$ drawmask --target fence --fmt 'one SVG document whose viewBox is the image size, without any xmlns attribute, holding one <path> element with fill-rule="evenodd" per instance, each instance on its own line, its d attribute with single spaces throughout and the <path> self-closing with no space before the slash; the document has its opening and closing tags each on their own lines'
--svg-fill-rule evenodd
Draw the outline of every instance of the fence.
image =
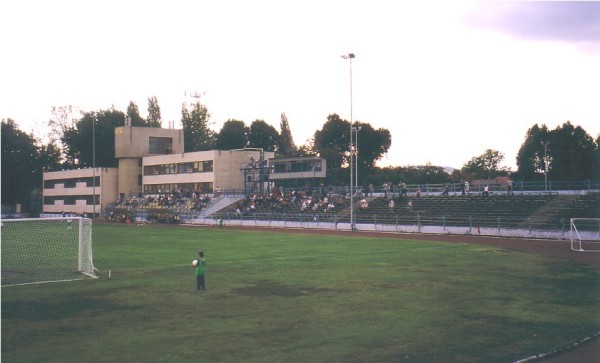
<svg viewBox="0 0 600 363">
<path fill-rule="evenodd" d="M 423 218 L 416 212 L 414 223 L 408 223 L 398 217 L 395 221 L 388 218 L 379 218 L 374 214 L 370 223 L 365 220 L 355 223 L 354 230 L 370 232 L 408 233 L 470 235 L 495 236 L 523 238 L 569 239 L 570 231 L 569 220 L 562 219 L 555 224 L 539 223 L 531 219 L 508 219 L 504 217 L 488 217 L 449 218 L 431 219 Z M 186 222 L 193 224 L 211 225 L 224 227 L 231 226 L 318 229 L 350 231 L 351 227 L 348 218 L 343 218 L 335 214 L 329 215 L 315 214 L 311 215 L 299 214 L 258 213 L 243 215 L 236 215 L 232 213 L 221 213 L 206 217 L 191 219 Z M 589 240 L 600 241 L 600 222 L 591 228 L 586 235 Z"/>
</svg>

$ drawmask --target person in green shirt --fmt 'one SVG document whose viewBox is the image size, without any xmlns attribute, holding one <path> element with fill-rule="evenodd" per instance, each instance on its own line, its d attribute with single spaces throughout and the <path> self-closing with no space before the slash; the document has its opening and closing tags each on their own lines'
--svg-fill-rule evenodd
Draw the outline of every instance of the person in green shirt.
<svg viewBox="0 0 600 363">
<path fill-rule="evenodd" d="M 199 253 L 199 257 L 197 267 L 196 265 L 195 273 L 197 281 L 197 290 L 205 290 L 205 277 L 206 261 L 204 257 L 204 253 L 205 252 L 201 251 Z"/>
</svg>

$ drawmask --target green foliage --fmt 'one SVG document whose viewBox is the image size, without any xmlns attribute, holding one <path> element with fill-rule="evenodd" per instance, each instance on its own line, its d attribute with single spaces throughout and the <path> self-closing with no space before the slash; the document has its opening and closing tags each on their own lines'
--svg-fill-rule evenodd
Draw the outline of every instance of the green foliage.
<svg viewBox="0 0 600 363">
<path fill-rule="evenodd" d="M 157 99 L 155 95 L 148 99 L 148 117 L 146 121 L 146 126 L 160 128 L 162 125 L 162 121 L 160 107 Z"/>
<path fill-rule="evenodd" d="M 280 138 L 279 134 L 276 129 L 272 126 L 268 124 L 263 120 L 255 120 L 250 126 L 248 136 L 248 143 L 249 147 L 254 148 L 261 148 L 266 151 L 273 151 L 277 152 L 279 149 L 279 144 Z"/>
<path fill-rule="evenodd" d="M 349 176 L 350 156 L 350 122 L 343 120 L 336 114 L 332 114 L 327 117 L 327 121 L 321 130 L 317 130 L 314 135 L 314 149 L 319 155 L 327 160 L 328 176 L 329 183 L 343 185 Z M 373 129 L 370 124 L 356 121 L 353 127 L 358 129 L 352 137 L 353 143 L 357 146 L 358 156 L 355 160 L 357 163 L 359 179 L 359 184 L 372 175 L 375 169 L 375 162 L 383 156 L 388 150 L 391 144 L 391 135 L 389 130 L 381 128 L 377 130 Z M 343 168 L 347 168 L 344 172 Z"/>
<path fill-rule="evenodd" d="M 32 190 L 41 185 L 43 164 L 39 157 L 40 153 L 36 145 L 36 141 L 33 135 L 27 134 L 19 129 L 16 123 L 11 119 L 3 120 L 1 124 L 1 173 L 2 177 L 1 190 L 2 204 L 11 204 L 19 202 L 23 199 L 28 198 Z"/>
<path fill-rule="evenodd" d="M 210 114 L 205 106 L 198 102 L 188 105 L 184 104 L 182 106 L 182 126 L 184 134 L 184 151 L 187 152 L 212 150 L 215 146 L 216 138 L 215 132 L 209 128 L 209 124 Z"/>
<path fill-rule="evenodd" d="M 358 154 L 356 161 L 358 163 L 359 175 L 371 174 L 375 167 L 375 162 L 388 152 L 389 148 L 391 145 L 391 135 L 389 130 L 382 128 L 375 130 L 370 124 L 361 122 L 356 122 L 354 126 L 361 129 L 355 135 L 357 139 L 355 142 L 357 145 Z"/>
<path fill-rule="evenodd" d="M 350 126 L 349 122 L 341 119 L 338 114 L 330 114 L 327 119 L 321 130 L 317 130 L 314 135 L 314 149 L 320 157 L 326 159 L 328 171 L 328 181 L 333 184 L 344 184 L 342 177 L 345 173 L 342 172 L 342 167 L 348 167 L 350 164 L 350 134 L 349 130 Z"/>
<path fill-rule="evenodd" d="M 141 127 L 146 126 L 146 121 L 141 117 L 139 113 L 139 109 L 136 103 L 132 101 L 130 101 L 129 105 L 128 105 L 126 114 L 128 118 L 129 118 L 131 122 L 131 126 L 136 127 Z"/>
<path fill-rule="evenodd" d="M 545 161 L 547 165 L 548 180 L 565 181 L 586 180 L 600 177 L 600 160 L 598 143 L 579 126 L 575 127 L 569 121 L 553 130 L 549 130 L 545 125 L 540 126 L 536 124 L 528 130 L 526 138 L 517 155 L 517 162 L 518 170 L 514 177 L 523 180 L 544 180 Z"/>
<path fill-rule="evenodd" d="M 223 150 L 240 149 L 246 147 L 248 144 L 248 138 L 249 128 L 243 123 L 245 122 L 239 120 L 229 119 L 224 124 L 220 131 L 217 135 L 216 140 L 216 148 L 219 150 Z"/>
<path fill-rule="evenodd" d="M 371 176 L 367 177 L 365 183 L 371 183 L 375 185 L 381 185 L 385 182 L 391 182 L 395 185 L 401 182 L 408 184 L 440 184 L 450 182 L 452 177 L 441 167 L 434 166 L 429 163 L 424 166 L 392 167 L 388 167 L 375 170 Z"/>
<path fill-rule="evenodd" d="M 485 179 L 490 180 L 500 176 L 507 176 L 509 172 L 508 168 L 500 167 L 501 162 L 504 160 L 504 154 L 495 150 L 487 149 L 482 155 L 472 158 L 469 162 L 465 164 L 461 170 L 462 176 L 464 180 L 470 180 Z"/>
<path fill-rule="evenodd" d="M 94 225 L 94 257 L 101 279 L 67 283 L 12 287 L 2 290 L 2 358 L 8 361 L 72 362 L 74 352 L 90 361 L 254 362 L 409 361 L 421 362 L 448 361 L 509 362 L 559 348 L 597 332 L 600 326 L 597 289 L 600 275 L 596 268 L 505 249 L 461 243 L 456 244 L 364 236 L 310 235 L 287 233 L 156 226 Z M 191 262 L 200 250 L 205 251 L 207 262 L 207 291 L 197 293 Z"/>
<path fill-rule="evenodd" d="M 118 165 L 115 155 L 115 149 L 114 128 L 120 126 L 124 126 L 125 114 L 112 108 L 111 109 L 85 113 L 81 119 L 76 121 L 73 125 L 66 127 L 61 139 L 64 146 L 64 150 L 67 159 L 65 163 L 65 168 L 87 167 L 91 167 L 93 163 L 94 150 L 92 141 L 95 134 L 95 164 L 99 167 L 115 167 Z"/>
<path fill-rule="evenodd" d="M 280 156 L 297 156 L 297 148 L 294 142 L 289 125 L 287 117 L 285 113 L 281 113 L 280 131 L 280 135 L 279 152 Z"/>
</svg>

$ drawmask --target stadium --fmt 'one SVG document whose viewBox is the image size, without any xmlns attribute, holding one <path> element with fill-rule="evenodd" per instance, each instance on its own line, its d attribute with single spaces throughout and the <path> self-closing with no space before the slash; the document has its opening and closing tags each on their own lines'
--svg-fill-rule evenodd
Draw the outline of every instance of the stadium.
<svg viewBox="0 0 600 363">
<path fill-rule="evenodd" d="M 371 188 L 321 185 L 327 167 L 321 158 L 279 160 L 256 149 L 184 154 L 173 151 L 182 146 L 161 136 L 126 127 L 114 136 L 142 133 L 144 137 L 124 137 L 142 144 L 117 146 L 123 153 L 115 170 L 103 168 L 44 173 L 44 214 L 42 219 L 2 220 L 2 356 L 8 361 L 70 361 L 84 358 L 93 361 L 251 361 L 426 361 L 545 362 L 590 361 L 597 358 L 600 324 L 598 319 L 600 268 L 600 186 L 588 183 L 546 185 L 491 183 L 472 184 L 467 194 L 460 185 L 407 185 L 405 194 L 399 185 L 384 185 Z M 206 291 L 195 290 L 192 261 L 202 249 L 206 254 Z M 61 217 L 64 212 L 95 217 Z M 303 178 L 308 187 L 290 185 Z"/>
</svg>

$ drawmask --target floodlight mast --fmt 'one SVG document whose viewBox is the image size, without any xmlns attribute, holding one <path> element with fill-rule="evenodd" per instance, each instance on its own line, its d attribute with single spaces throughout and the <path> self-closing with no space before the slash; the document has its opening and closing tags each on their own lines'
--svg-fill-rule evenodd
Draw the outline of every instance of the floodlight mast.
<svg viewBox="0 0 600 363">
<path fill-rule="evenodd" d="M 353 138 L 353 129 L 352 125 L 353 121 L 352 108 L 353 101 L 352 82 L 352 59 L 356 57 L 353 53 L 349 53 L 341 56 L 344 60 L 349 60 L 350 80 L 350 146 L 350 166 L 350 208 L 351 206 L 350 215 L 350 221 L 351 231 L 354 232 L 355 230 L 353 210 L 353 200 L 354 196 L 353 179 L 353 156 L 354 152 L 353 145 L 354 147 Z"/>
</svg>

